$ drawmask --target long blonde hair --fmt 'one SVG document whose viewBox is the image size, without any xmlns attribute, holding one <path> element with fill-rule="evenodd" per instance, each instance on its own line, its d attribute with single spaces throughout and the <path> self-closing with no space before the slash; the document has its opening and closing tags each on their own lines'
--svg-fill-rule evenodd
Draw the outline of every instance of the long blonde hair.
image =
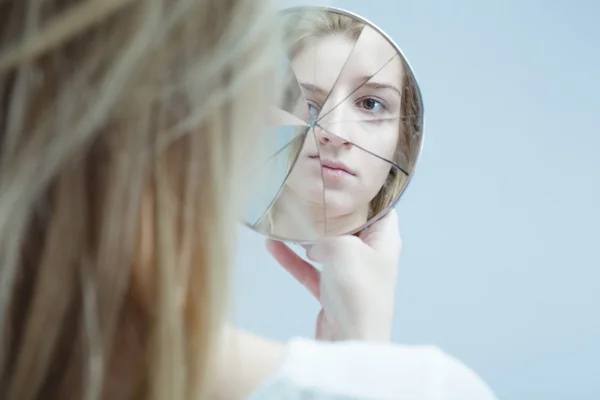
<svg viewBox="0 0 600 400">
<path fill-rule="evenodd" d="M 224 314 L 227 274 L 235 222 L 243 198 L 239 195 L 239 166 L 246 161 L 273 96 L 272 68 L 276 59 L 274 27 L 277 16 L 269 0 L 0 0 L 0 398 L 8 400 L 52 399 L 197 399 L 206 394 L 215 339 Z"/>
</svg>

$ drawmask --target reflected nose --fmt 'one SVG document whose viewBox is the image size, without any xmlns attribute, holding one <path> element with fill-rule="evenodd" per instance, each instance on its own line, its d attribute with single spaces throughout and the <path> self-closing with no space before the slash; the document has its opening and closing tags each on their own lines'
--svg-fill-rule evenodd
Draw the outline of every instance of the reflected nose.
<svg viewBox="0 0 600 400">
<path fill-rule="evenodd" d="M 350 132 L 346 131 L 351 127 L 347 124 L 341 123 L 343 120 L 345 112 L 345 108 L 343 105 L 339 105 L 332 109 L 329 107 L 330 111 L 326 113 L 322 119 L 317 122 L 317 126 L 315 128 L 316 133 L 321 145 L 330 144 L 337 146 L 351 147 L 350 136 Z"/>
<path fill-rule="evenodd" d="M 342 135 L 338 132 L 332 133 L 329 128 L 325 129 L 319 126 L 315 127 L 315 132 L 320 144 L 323 145 L 332 145 L 342 147 L 351 147 L 351 143 Z"/>
</svg>

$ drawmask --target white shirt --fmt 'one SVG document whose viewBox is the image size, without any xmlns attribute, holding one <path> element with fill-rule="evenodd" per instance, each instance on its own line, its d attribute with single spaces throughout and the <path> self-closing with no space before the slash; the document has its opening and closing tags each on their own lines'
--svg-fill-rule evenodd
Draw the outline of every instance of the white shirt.
<svg viewBox="0 0 600 400">
<path fill-rule="evenodd" d="M 256 391 L 248 400 L 388 400 L 394 399 L 419 400 L 491 400 L 496 399 L 489 387 L 472 371 L 457 360 L 430 346 L 405 346 L 393 344 L 379 344 L 359 342 L 320 342 L 301 339 L 295 339 L 289 343 L 285 360 L 277 372 Z"/>
</svg>

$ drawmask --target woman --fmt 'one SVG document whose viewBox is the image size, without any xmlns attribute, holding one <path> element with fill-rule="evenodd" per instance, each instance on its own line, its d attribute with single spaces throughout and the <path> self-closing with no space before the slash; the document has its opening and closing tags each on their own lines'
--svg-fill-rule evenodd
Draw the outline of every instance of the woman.
<svg viewBox="0 0 600 400">
<path fill-rule="evenodd" d="M 282 390 L 282 364 L 307 370 L 286 346 L 225 328 L 226 284 L 236 220 L 243 202 L 241 172 L 253 150 L 254 137 L 263 127 L 267 105 L 277 87 L 272 82 L 277 36 L 272 33 L 277 14 L 268 0 L 45 0 L 3 0 L 0 9 L 0 398 L 8 400 L 51 399 L 193 399 L 206 398 L 241 399 L 253 393 L 263 381 L 273 375 L 266 397 L 289 398 L 303 390 L 293 383 Z M 369 262 L 378 252 L 362 241 L 349 243 L 343 238 L 316 247 L 332 266 L 339 262 L 336 255 L 350 245 L 359 262 Z M 347 365 L 363 365 L 365 359 L 353 349 L 342 347 Z M 454 386 L 482 389 L 481 383 L 465 375 Z M 312 343 L 315 367 L 328 346 Z M 433 358 L 446 362 L 444 371 L 466 371 L 440 355 Z M 352 313 L 349 326 L 370 326 Z M 304 343 L 289 349 L 306 348 Z"/>
<path fill-rule="evenodd" d="M 300 240 L 311 240 L 326 235 L 336 235 L 354 231 L 389 207 L 404 189 L 418 153 L 422 122 L 421 104 L 414 78 L 404 59 L 382 34 L 353 17 L 333 12 L 317 10 L 288 12 L 285 24 L 286 42 L 294 79 L 290 79 L 287 86 L 287 100 L 282 107 L 312 125 L 304 140 L 302 135 L 290 143 L 290 174 L 277 200 L 263 219 L 257 224 L 257 228 L 274 236 Z"/>
</svg>

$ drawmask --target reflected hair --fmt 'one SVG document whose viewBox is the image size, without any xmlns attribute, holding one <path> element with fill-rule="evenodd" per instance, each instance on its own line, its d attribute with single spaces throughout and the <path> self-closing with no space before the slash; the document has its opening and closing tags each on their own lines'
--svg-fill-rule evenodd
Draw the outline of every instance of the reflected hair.
<svg viewBox="0 0 600 400">
<path fill-rule="evenodd" d="M 272 80 L 277 51 L 276 12 L 268 0 L 0 0 L 0 398 L 7 400 L 50 399 L 205 399 L 211 378 L 213 351 L 224 317 L 227 276 L 236 221 L 244 198 L 240 196 L 242 165 L 248 162 L 278 82 Z"/>
</svg>

